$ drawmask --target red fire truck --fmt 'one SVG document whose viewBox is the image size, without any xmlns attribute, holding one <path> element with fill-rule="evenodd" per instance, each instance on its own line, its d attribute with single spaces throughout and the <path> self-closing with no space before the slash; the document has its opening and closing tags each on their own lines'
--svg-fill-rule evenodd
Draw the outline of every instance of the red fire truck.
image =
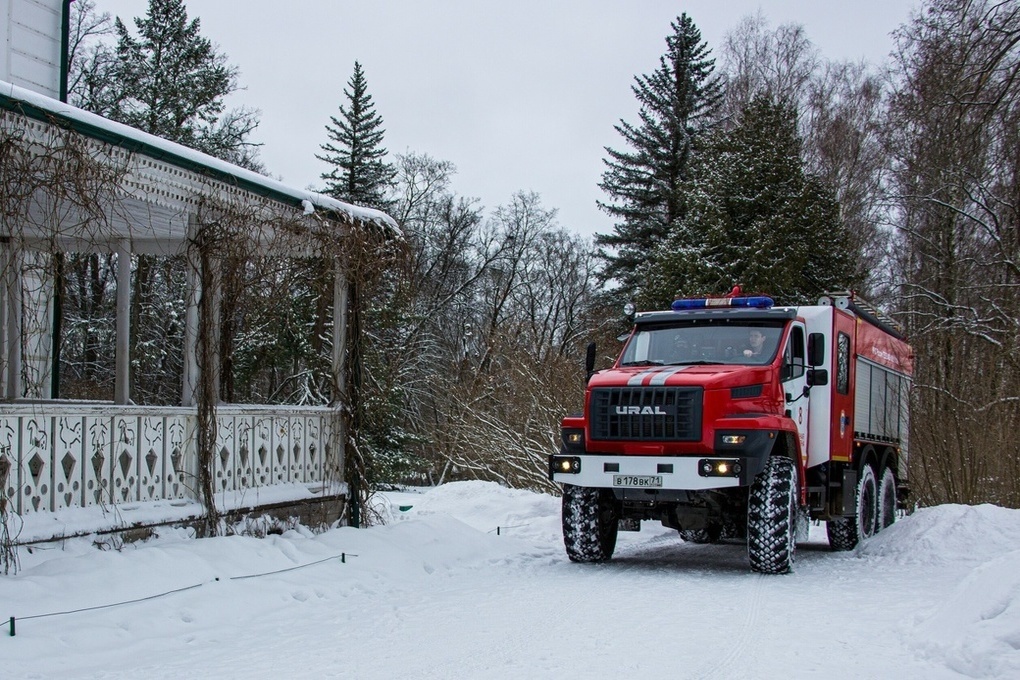
<svg viewBox="0 0 1020 680">
<path fill-rule="evenodd" d="M 672 310 L 635 314 L 633 328 L 618 359 L 610 369 L 593 372 L 595 349 L 589 346 L 584 413 L 563 418 L 561 453 L 549 457 L 550 479 L 562 484 L 562 523 L 566 552 L 573 562 L 601 562 L 613 557 L 618 530 L 639 529 L 641 520 L 656 519 L 691 541 L 712 542 L 726 538 L 746 538 L 751 569 L 765 573 L 785 573 L 793 567 L 796 542 L 806 538 L 809 519 L 826 520 L 829 543 L 834 550 L 849 550 L 891 523 L 905 498 L 908 428 L 908 393 L 912 371 L 912 351 L 894 322 L 850 293 L 827 295 L 814 306 L 778 307 L 767 296 L 742 296 L 737 288 L 727 297 L 676 300 Z"/>
</svg>

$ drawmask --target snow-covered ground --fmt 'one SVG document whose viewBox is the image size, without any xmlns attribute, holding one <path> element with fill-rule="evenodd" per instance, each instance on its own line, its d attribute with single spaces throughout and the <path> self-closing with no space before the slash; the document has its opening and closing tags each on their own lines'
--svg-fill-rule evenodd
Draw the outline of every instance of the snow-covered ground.
<svg viewBox="0 0 1020 680">
<path fill-rule="evenodd" d="M 640 533 L 622 533 L 614 561 L 599 565 L 570 564 L 562 550 L 558 498 L 476 482 L 451 484 L 420 494 L 381 494 L 377 503 L 389 524 L 361 530 L 342 528 L 315 535 L 300 529 L 262 539 L 237 536 L 193 541 L 177 531 L 117 550 L 98 550 L 86 539 L 20 552 L 21 572 L 0 580 L 0 677 L 7 678 L 583 678 L 788 678 L 865 679 L 1020 678 L 1020 511 L 991 507 L 940 506 L 905 517 L 854 553 L 831 553 L 822 526 L 813 527 L 809 543 L 799 546 L 796 572 L 782 577 L 750 574 L 744 546 L 734 542 L 708 546 L 684 543 L 676 533 L 647 522 Z M 16 616 L 16 637 L 10 637 L 6 621 Z"/>
</svg>

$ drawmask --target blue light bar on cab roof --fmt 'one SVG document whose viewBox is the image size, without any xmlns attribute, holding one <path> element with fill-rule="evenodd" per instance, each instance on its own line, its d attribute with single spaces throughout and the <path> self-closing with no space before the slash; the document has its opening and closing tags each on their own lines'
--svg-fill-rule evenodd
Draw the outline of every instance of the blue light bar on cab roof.
<svg viewBox="0 0 1020 680">
<path fill-rule="evenodd" d="M 765 296 L 752 296 L 750 297 L 689 298 L 675 300 L 672 304 L 673 311 L 681 311 L 701 309 L 716 307 L 734 307 L 768 309 L 774 305 L 772 298 Z"/>
</svg>

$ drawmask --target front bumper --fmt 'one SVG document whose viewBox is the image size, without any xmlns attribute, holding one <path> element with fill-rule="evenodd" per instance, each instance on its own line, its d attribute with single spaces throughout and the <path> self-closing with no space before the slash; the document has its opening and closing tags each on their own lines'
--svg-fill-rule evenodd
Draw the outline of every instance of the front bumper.
<svg viewBox="0 0 1020 680">
<path fill-rule="evenodd" d="M 721 431 L 717 435 L 714 449 L 708 452 L 666 455 L 646 455 L 586 452 L 583 446 L 569 446 L 566 437 L 561 453 L 549 457 L 549 476 L 552 481 L 584 487 L 631 489 L 706 490 L 748 486 L 757 474 L 762 471 L 778 432 L 764 430 L 735 432 L 731 430 L 724 435 Z M 739 443 L 727 444 L 732 435 L 739 436 Z"/>
<path fill-rule="evenodd" d="M 735 487 L 747 485 L 746 475 L 747 463 L 741 463 L 741 472 L 736 476 L 703 476 L 699 471 L 699 465 L 706 460 L 723 460 L 727 461 L 746 460 L 728 456 L 707 456 L 679 457 L 583 454 L 577 455 L 568 453 L 551 457 L 550 461 L 552 481 L 584 487 L 615 488 L 635 488 L 685 490 L 702 490 Z M 578 461 L 577 472 L 567 473 L 557 471 L 556 462 L 566 458 Z M 638 480 L 659 479 L 662 485 L 637 485 Z"/>
</svg>

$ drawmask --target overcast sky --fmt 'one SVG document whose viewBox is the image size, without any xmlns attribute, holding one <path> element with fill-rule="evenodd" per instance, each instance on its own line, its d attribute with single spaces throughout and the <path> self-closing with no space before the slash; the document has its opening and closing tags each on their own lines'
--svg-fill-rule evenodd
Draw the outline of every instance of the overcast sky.
<svg viewBox="0 0 1020 680">
<path fill-rule="evenodd" d="M 356 60 L 362 64 L 376 109 L 383 119 L 389 153 L 420 152 L 454 163 L 458 171 L 452 188 L 459 194 L 477 198 L 489 210 L 508 201 L 517 190 L 538 191 L 546 208 L 557 208 L 561 226 L 588 236 L 612 231 L 612 222 L 596 208 L 605 146 L 621 146 L 613 125 L 622 118 L 635 122 L 637 109 L 631 90 L 634 76 L 655 70 L 673 19 L 687 11 L 716 55 L 725 34 L 744 17 L 761 9 L 772 25 L 799 22 L 825 59 L 884 61 L 894 45 L 890 33 L 907 19 L 917 0 L 316 0 L 186 1 L 190 18 L 200 17 L 202 30 L 239 69 L 242 91 L 229 102 L 261 110 L 261 124 L 254 136 L 269 172 L 296 188 L 320 188 L 325 165 L 314 157 L 326 139 L 325 126 L 344 101 L 343 92 Z M 133 31 L 132 17 L 145 15 L 148 0 L 95 0 L 98 10 L 120 16 Z"/>
</svg>

